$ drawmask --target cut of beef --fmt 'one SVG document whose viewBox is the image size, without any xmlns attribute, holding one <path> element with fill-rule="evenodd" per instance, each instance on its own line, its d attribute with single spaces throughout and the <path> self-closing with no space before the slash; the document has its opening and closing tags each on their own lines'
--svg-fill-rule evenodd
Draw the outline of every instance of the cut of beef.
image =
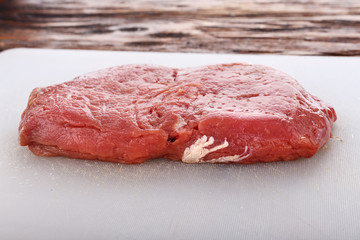
<svg viewBox="0 0 360 240">
<path fill-rule="evenodd" d="M 71 81 L 49 87 L 33 89 L 27 107 L 23 114 L 19 129 L 21 146 L 28 145 L 31 151 L 40 156 L 65 156 L 73 158 L 94 159 L 126 163 L 140 163 L 152 158 L 164 157 L 189 163 L 209 162 L 214 163 L 244 163 L 267 162 L 281 160 L 294 160 L 300 157 L 311 157 L 329 139 L 336 116 L 334 109 L 319 99 L 309 94 L 290 76 L 272 68 L 259 65 L 241 64 L 220 64 L 191 68 L 179 69 L 150 65 L 127 65 L 105 69 L 78 77 Z"/>
</svg>

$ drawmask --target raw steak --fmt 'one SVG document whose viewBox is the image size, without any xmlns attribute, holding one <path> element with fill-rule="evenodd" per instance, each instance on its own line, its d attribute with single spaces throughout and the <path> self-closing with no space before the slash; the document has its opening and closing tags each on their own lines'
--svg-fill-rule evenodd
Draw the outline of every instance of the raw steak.
<svg viewBox="0 0 360 240">
<path fill-rule="evenodd" d="M 207 162 L 216 163 L 244 163 L 267 162 L 281 160 L 294 160 L 300 157 L 311 157 L 329 139 L 333 122 L 337 119 L 333 108 L 305 91 L 293 78 L 277 70 L 266 66 L 245 64 L 220 64 L 191 68 L 179 69 L 150 65 L 126 65 L 105 69 L 78 77 L 71 81 L 49 87 L 33 89 L 27 107 L 23 114 L 19 129 L 21 146 L 28 145 L 31 151 L 40 156 L 66 156 L 71 158 L 94 159 L 126 163 L 140 163 L 152 158 L 166 158 L 191 163 Z"/>
</svg>

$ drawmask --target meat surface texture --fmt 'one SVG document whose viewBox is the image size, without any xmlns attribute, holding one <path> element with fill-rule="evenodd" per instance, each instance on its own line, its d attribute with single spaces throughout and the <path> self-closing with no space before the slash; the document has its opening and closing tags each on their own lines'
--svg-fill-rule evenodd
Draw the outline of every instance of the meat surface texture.
<svg viewBox="0 0 360 240">
<path fill-rule="evenodd" d="M 61 84 L 35 89 L 31 93 L 27 107 L 23 114 L 19 129 L 20 145 L 27 146 L 34 154 L 42 156 L 64 156 L 72 158 L 101 160 L 132 164 L 140 163 L 153 158 L 163 158 L 190 163 L 244 163 L 267 162 L 283 160 L 294 160 L 300 157 L 311 157 L 322 147 L 329 138 L 336 115 L 332 107 L 305 91 L 296 80 L 286 74 L 272 68 L 260 65 L 233 63 L 178 69 L 152 65 L 127 65 L 110 68 L 87 74 Z"/>
</svg>

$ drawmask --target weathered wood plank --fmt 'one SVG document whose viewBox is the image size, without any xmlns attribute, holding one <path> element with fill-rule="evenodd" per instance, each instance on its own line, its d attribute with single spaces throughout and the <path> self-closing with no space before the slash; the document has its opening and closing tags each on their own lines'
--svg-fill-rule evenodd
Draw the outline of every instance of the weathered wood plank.
<svg viewBox="0 0 360 240">
<path fill-rule="evenodd" d="M 232 1 L 216 0 L 202 1 L 174 0 L 170 1 L 152 0 L 121 1 L 109 0 L 103 1 L 87 0 L 76 1 L 44 0 L 5 0 L 0 5 L 0 50 L 16 47 L 34 47 L 57 48 L 123 50 L 148 51 L 212 52 L 233 53 L 266 53 L 308 55 L 337 55 L 360 56 L 360 1 L 351 1 L 294 0 L 288 1 L 282 0 Z"/>
</svg>

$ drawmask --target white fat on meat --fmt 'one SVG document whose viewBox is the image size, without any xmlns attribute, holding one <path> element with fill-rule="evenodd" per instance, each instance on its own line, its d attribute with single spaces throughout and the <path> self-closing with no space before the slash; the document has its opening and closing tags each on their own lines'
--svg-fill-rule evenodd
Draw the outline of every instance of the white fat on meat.
<svg viewBox="0 0 360 240">
<path fill-rule="evenodd" d="M 175 131 L 179 131 L 180 127 L 181 129 L 182 127 L 187 125 L 187 124 L 183 118 L 179 115 L 177 121 L 174 125 L 173 127 Z"/>
<path fill-rule="evenodd" d="M 189 147 L 185 149 L 182 159 L 183 162 L 188 163 L 203 163 L 207 162 L 210 163 L 233 162 L 238 162 L 250 156 L 250 152 L 248 152 L 248 147 L 246 146 L 243 154 L 239 155 L 227 156 L 219 157 L 221 158 L 212 159 L 204 161 L 203 158 L 208 154 L 227 147 L 229 146 L 229 144 L 226 139 L 225 139 L 223 143 L 210 149 L 206 148 L 214 143 L 214 139 L 213 137 L 209 137 L 209 138 L 205 135 L 199 139 L 192 145 Z"/>
</svg>

